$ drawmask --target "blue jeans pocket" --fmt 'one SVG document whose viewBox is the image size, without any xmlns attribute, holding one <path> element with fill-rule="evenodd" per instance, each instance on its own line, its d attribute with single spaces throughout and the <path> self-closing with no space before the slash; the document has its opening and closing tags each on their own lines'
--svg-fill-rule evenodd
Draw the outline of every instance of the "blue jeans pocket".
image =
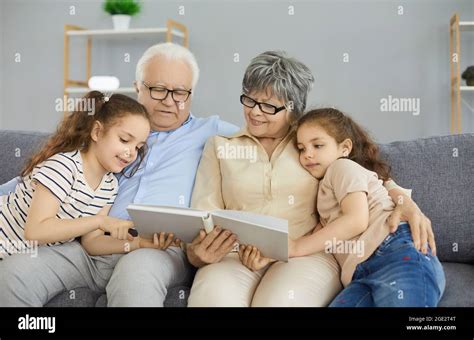
<svg viewBox="0 0 474 340">
<path fill-rule="evenodd" d="M 388 235 L 375 251 L 376 255 L 382 255 L 387 254 L 404 249 L 409 247 L 414 246 L 410 229 L 409 225 L 405 222 L 400 223 L 396 232 Z"/>
</svg>

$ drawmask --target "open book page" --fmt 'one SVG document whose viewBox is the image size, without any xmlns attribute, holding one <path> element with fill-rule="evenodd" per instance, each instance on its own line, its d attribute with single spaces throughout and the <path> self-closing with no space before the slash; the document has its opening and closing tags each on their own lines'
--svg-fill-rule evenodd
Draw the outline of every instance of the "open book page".
<svg viewBox="0 0 474 340">
<path fill-rule="evenodd" d="M 264 228 L 287 233 L 288 229 L 288 222 L 283 219 L 271 216 L 258 214 L 250 212 L 233 210 L 216 210 L 211 213 L 212 216 L 219 216 L 224 218 L 237 220 L 249 223 Z"/>
<path fill-rule="evenodd" d="M 240 244 L 254 245 L 258 248 L 263 256 L 269 257 L 277 260 L 288 261 L 288 224 L 287 220 L 269 216 L 246 212 L 227 210 L 218 210 L 211 213 L 214 224 L 230 230 L 237 235 Z"/>
<path fill-rule="evenodd" d="M 145 211 L 151 211 L 164 213 L 191 216 L 208 217 L 210 213 L 206 211 L 184 207 L 160 205 L 135 204 L 134 204 L 130 204 L 127 209 L 133 208 L 131 209 L 139 209 Z"/>
</svg>

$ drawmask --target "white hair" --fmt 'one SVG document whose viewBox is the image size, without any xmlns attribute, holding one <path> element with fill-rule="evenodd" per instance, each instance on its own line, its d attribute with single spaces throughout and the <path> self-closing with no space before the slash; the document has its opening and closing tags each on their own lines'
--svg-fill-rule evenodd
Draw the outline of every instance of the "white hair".
<svg viewBox="0 0 474 340">
<path fill-rule="evenodd" d="M 199 68 L 196 60 L 194 56 L 190 50 L 180 45 L 170 42 L 157 44 L 152 46 L 147 49 L 139 60 L 136 67 L 136 81 L 139 82 L 143 80 L 144 72 L 144 68 L 147 63 L 153 58 L 159 56 L 163 56 L 168 59 L 173 60 L 181 60 L 185 62 L 190 66 L 192 73 L 192 88 L 194 89 L 198 81 L 199 75 Z"/>
</svg>

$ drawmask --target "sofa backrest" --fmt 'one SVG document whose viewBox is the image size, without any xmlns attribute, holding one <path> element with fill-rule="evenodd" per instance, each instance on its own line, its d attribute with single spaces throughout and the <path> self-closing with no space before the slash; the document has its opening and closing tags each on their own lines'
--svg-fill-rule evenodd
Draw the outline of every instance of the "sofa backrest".
<svg viewBox="0 0 474 340">
<path fill-rule="evenodd" d="M 407 189 L 413 189 L 412 197 L 426 216 L 430 218 L 435 235 L 438 256 L 441 261 L 474 263 L 474 165 L 474 134 L 441 136 L 380 145 L 381 152 L 392 168 L 392 176 L 396 183 Z"/>
<path fill-rule="evenodd" d="M 474 179 L 474 134 L 463 134 L 419 139 L 411 141 L 396 142 L 380 145 L 381 153 L 391 166 L 394 180 L 401 186 L 413 190 L 412 196 L 424 213 L 431 219 L 436 239 L 439 257 L 442 261 L 474 263 Z M 46 133 L 0 130 L 0 184 L 5 182 L 18 175 L 23 165 L 33 152 L 37 150 L 47 137 Z"/>
<path fill-rule="evenodd" d="M 46 139 L 49 134 L 37 132 L 18 131 L 6 130 L 0 130 L 0 185 L 19 175 L 22 167 L 33 153 L 38 150 Z"/>
</svg>

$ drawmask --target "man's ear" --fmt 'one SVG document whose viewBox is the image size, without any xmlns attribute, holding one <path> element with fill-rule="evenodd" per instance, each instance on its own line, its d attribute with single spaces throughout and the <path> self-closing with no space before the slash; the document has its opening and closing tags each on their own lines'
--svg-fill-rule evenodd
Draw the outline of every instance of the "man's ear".
<svg viewBox="0 0 474 340">
<path fill-rule="evenodd" d="M 341 142 L 340 145 L 342 149 L 343 154 L 346 158 L 351 153 L 353 146 L 352 140 L 348 138 Z"/>
<path fill-rule="evenodd" d="M 133 83 L 134 86 L 137 94 L 139 93 L 139 89 L 137 81 L 135 80 Z"/>
<path fill-rule="evenodd" d="M 91 139 L 95 142 L 97 142 L 101 134 L 103 129 L 103 126 L 98 120 L 94 121 L 92 130 L 91 131 Z"/>
</svg>

